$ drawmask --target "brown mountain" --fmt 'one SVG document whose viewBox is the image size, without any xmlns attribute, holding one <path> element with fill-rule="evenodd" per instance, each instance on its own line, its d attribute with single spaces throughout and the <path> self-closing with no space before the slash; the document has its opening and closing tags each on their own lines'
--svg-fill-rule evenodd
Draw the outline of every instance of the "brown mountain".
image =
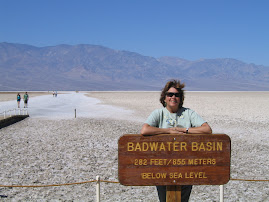
<svg viewBox="0 0 269 202">
<path fill-rule="evenodd" d="M 156 58 L 144 56 L 140 54 L 126 51 L 119 51 L 100 46 L 83 44 L 79 45 L 61 45 L 45 47 L 36 47 L 28 45 L 7 43 L 0 43 L 0 68 L 1 74 L 0 87 L 0 91 L 33 90 L 160 90 L 166 81 L 173 78 L 183 80 L 186 84 L 188 90 L 269 90 L 269 67 L 248 64 L 234 59 L 206 59 L 195 61 L 190 61 L 179 58 L 169 57 Z"/>
</svg>

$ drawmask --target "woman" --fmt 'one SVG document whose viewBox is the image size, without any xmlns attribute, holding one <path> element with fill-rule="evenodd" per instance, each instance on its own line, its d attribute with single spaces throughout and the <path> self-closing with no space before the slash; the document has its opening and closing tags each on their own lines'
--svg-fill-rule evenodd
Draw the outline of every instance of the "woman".
<svg viewBox="0 0 269 202">
<path fill-rule="evenodd" d="M 174 134 L 193 133 L 202 134 L 200 133 L 211 134 L 212 132 L 210 126 L 194 111 L 188 108 L 183 108 L 184 95 L 184 91 L 183 89 L 185 85 L 176 80 L 172 80 L 167 82 L 161 93 L 160 101 L 164 108 L 154 110 L 148 118 L 142 127 L 141 132 L 142 135 Z M 192 185 L 183 185 L 181 193 L 181 201 L 183 202 L 188 201 L 191 193 Z M 157 186 L 158 195 L 161 202 L 166 202 L 166 186 Z"/>
<path fill-rule="evenodd" d="M 19 93 L 17 95 L 17 100 L 18 108 L 20 108 L 20 103 L 21 97 Z"/>
</svg>

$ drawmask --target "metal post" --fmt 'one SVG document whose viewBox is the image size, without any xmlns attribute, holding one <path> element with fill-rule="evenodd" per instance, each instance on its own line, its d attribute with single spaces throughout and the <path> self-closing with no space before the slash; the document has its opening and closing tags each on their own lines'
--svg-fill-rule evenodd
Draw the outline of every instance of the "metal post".
<svg viewBox="0 0 269 202">
<path fill-rule="evenodd" d="M 97 183 L 96 186 L 96 202 L 100 202 L 100 176 L 96 176 Z"/>
<path fill-rule="evenodd" d="M 224 185 L 220 185 L 220 202 L 224 202 Z"/>
</svg>

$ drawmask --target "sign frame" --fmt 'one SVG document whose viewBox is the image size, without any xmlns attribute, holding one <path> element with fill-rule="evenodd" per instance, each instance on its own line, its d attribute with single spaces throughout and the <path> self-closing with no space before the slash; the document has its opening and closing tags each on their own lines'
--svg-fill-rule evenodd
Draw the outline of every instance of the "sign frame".
<svg viewBox="0 0 269 202">
<path fill-rule="evenodd" d="M 139 134 L 125 134 L 118 139 L 118 173 L 119 181 L 122 185 L 133 186 L 154 186 L 163 185 L 167 186 L 174 185 L 220 185 L 228 183 L 230 179 L 231 145 L 231 141 L 229 136 L 225 134 L 182 134 L 178 135 L 170 134 L 165 134 L 146 136 Z"/>
</svg>

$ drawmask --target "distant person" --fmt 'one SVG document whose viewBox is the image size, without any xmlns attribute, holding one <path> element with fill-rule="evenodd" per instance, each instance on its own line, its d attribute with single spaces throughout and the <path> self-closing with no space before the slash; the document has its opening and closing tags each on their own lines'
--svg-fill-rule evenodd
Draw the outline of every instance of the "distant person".
<svg viewBox="0 0 269 202">
<path fill-rule="evenodd" d="M 29 96 L 27 92 L 24 94 L 24 108 L 28 108 L 28 104 Z"/>
<path fill-rule="evenodd" d="M 184 95 L 184 91 L 183 89 L 185 85 L 176 80 L 172 80 L 167 82 L 161 93 L 160 101 L 163 106 L 162 108 L 154 110 L 143 125 L 141 130 L 141 134 L 144 135 L 172 134 L 181 134 L 196 133 L 211 134 L 212 130 L 205 120 L 194 111 L 188 108 L 183 108 Z M 181 193 L 181 202 L 188 202 L 192 189 L 192 185 L 183 185 Z M 166 186 L 157 186 L 157 189 L 160 202 L 166 202 Z"/>
<path fill-rule="evenodd" d="M 18 108 L 20 108 L 20 105 L 21 97 L 19 93 L 17 95 L 17 100 Z"/>
<path fill-rule="evenodd" d="M 53 97 L 57 97 L 57 91 L 53 91 Z"/>
</svg>

